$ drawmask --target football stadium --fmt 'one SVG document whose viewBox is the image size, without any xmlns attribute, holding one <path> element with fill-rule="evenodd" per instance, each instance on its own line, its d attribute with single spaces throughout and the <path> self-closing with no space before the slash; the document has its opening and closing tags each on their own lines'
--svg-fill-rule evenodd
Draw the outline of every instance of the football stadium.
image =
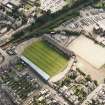
<svg viewBox="0 0 105 105">
<path fill-rule="evenodd" d="M 33 63 L 35 67 L 36 65 L 40 70 L 38 70 L 39 73 L 39 71 L 43 74 L 45 73 L 46 74 L 50 77 L 51 77 L 63 71 L 66 67 L 68 63 L 68 61 L 67 57 L 65 57 L 63 53 L 47 42 L 43 41 L 38 41 L 31 44 L 31 45 L 26 48 L 25 49 L 23 53 L 23 58 L 24 56 L 26 61 L 26 59 L 30 60 L 27 62 Z"/>
</svg>

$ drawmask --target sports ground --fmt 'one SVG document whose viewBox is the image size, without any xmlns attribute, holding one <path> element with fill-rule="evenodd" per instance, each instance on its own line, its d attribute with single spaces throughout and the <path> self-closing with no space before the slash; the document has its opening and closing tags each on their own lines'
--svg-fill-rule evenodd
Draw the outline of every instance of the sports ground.
<svg viewBox="0 0 105 105">
<path fill-rule="evenodd" d="M 66 66 L 67 66 L 68 60 L 64 55 L 57 50 L 51 45 L 48 43 L 44 41 L 38 41 L 33 43 L 24 50 L 23 55 L 36 65 L 46 73 L 51 76 L 53 76 L 63 71 Z"/>
<path fill-rule="evenodd" d="M 74 52 L 79 56 L 85 60 L 93 66 L 98 69 L 100 69 L 104 64 L 105 66 L 105 48 L 93 42 L 93 41 L 86 37 L 82 35 L 80 36 L 75 40 L 68 46 L 68 49 L 73 51 Z"/>
</svg>

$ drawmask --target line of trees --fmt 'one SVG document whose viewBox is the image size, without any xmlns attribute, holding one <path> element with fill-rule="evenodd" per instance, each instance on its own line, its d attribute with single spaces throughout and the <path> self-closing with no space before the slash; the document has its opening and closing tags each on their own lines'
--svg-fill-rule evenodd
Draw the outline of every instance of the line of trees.
<svg viewBox="0 0 105 105">
<path fill-rule="evenodd" d="M 69 10 L 75 8 L 81 5 L 82 4 L 89 3 L 93 3 L 99 0 L 78 0 L 71 6 L 73 7 L 69 7 L 68 5 L 63 8 L 63 9 L 52 14 L 51 13 L 50 11 L 46 12 L 45 13 L 45 14 L 37 19 L 35 23 L 32 24 L 31 27 L 27 28 L 29 29 L 24 30 L 24 32 L 22 31 L 14 35 L 12 39 L 16 39 L 22 37 L 23 37 L 24 34 L 26 37 L 27 33 L 31 32 L 30 33 L 29 36 L 32 36 L 30 34 L 33 34 L 32 31 L 39 27 L 41 27 L 43 25 L 49 23 L 47 22 L 52 22 L 67 12 L 71 11 Z M 75 12 L 68 14 L 62 18 L 57 20 L 58 21 L 54 21 L 56 22 L 51 25 L 49 26 L 48 27 L 45 31 L 42 32 L 46 32 L 52 30 L 52 28 L 56 27 L 68 19 L 70 19 L 70 17 L 75 16 L 73 17 L 79 16 L 79 12 L 75 11 Z"/>
</svg>

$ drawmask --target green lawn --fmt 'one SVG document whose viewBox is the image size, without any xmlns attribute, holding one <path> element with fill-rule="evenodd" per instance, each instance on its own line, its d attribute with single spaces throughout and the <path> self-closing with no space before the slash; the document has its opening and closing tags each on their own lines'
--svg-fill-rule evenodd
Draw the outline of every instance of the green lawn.
<svg viewBox="0 0 105 105">
<path fill-rule="evenodd" d="M 68 59 L 64 57 L 64 55 L 55 50 L 55 48 L 50 45 L 46 42 L 42 41 L 37 41 L 39 42 L 34 42 L 33 44 L 29 46 L 24 50 L 23 55 L 35 64 L 49 75 L 52 76 L 64 70 L 64 67 L 67 65 Z"/>
</svg>

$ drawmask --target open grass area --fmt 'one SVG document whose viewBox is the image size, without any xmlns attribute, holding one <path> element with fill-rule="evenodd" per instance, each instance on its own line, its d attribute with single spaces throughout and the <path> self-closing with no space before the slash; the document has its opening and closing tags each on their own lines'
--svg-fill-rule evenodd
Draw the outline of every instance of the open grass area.
<svg viewBox="0 0 105 105">
<path fill-rule="evenodd" d="M 64 58 L 64 55 L 58 51 L 53 47 L 51 45 L 44 41 L 37 41 L 39 42 L 34 42 L 33 44 L 29 46 L 24 50 L 23 55 L 31 61 L 41 69 L 49 75 L 52 76 L 62 71 L 63 71 L 67 64 L 68 60 L 65 56 Z"/>
</svg>

